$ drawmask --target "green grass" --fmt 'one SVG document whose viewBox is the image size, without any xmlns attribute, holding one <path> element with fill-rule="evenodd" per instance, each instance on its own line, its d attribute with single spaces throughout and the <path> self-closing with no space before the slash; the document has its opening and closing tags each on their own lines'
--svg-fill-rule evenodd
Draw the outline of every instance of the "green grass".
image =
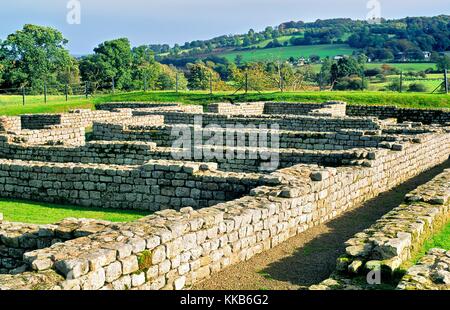
<svg viewBox="0 0 450 310">
<path fill-rule="evenodd" d="M 307 58 L 311 55 L 317 55 L 321 57 L 325 57 L 329 56 L 331 57 L 342 54 L 349 55 L 353 53 L 354 49 L 344 44 L 326 45 L 302 46 L 292 46 L 273 48 L 248 50 L 231 52 L 220 55 L 226 58 L 230 61 L 233 61 L 237 55 L 242 55 L 244 62 L 261 61 L 274 61 L 278 60 L 283 61 L 291 57 L 298 58 L 303 57 Z"/>
<path fill-rule="evenodd" d="M 436 69 L 436 64 L 434 63 L 427 62 L 423 63 L 388 63 L 386 64 L 392 67 L 397 68 L 405 72 L 412 71 L 416 71 L 414 72 L 421 71 L 425 71 L 425 70 L 430 68 L 434 70 Z M 366 69 L 381 68 L 384 63 L 370 63 L 366 64 Z"/>
<path fill-rule="evenodd" d="M 372 105 L 395 105 L 403 107 L 422 108 L 450 108 L 450 96 L 443 94 L 409 93 L 383 92 L 357 91 L 343 91 L 329 92 L 331 91 L 317 92 L 311 91 L 309 92 L 269 92 L 241 94 L 232 95 L 232 92 L 221 92 L 215 93 L 211 96 L 206 92 L 185 92 L 181 93 L 169 92 L 137 92 L 103 96 L 96 99 L 96 103 L 107 102 L 134 101 L 167 102 L 180 102 L 194 104 L 205 104 L 213 102 L 226 102 L 231 99 L 235 102 L 273 101 L 302 102 L 321 102 L 331 100 L 340 100 L 348 102 L 349 104 Z"/>
<path fill-rule="evenodd" d="M 443 94 L 411 93 L 405 93 L 370 91 L 338 91 L 334 92 L 326 91 L 320 92 L 316 91 L 300 92 L 265 92 L 259 93 L 255 92 L 251 92 L 246 95 L 242 93 L 234 95 L 230 92 L 216 92 L 211 96 L 208 92 L 196 91 L 176 93 L 172 91 L 157 91 L 155 92 L 134 92 L 100 95 L 87 99 L 82 98 L 72 99 L 66 102 L 64 96 L 54 96 L 50 98 L 47 104 L 43 103 L 41 96 L 30 96 L 28 103 L 24 106 L 18 100 L 18 96 L 10 96 L 4 95 L 0 96 L 0 115 L 16 115 L 28 113 L 48 113 L 65 112 L 71 109 L 80 108 L 88 108 L 93 109 L 95 104 L 100 104 L 104 102 L 132 101 L 165 102 L 179 102 L 191 104 L 205 104 L 213 102 L 220 102 L 232 100 L 234 102 L 270 101 L 305 102 L 321 102 L 329 100 L 340 100 L 348 102 L 350 104 L 373 105 L 395 105 L 403 107 L 422 108 L 450 108 L 450 96 Z"/>
<path fill-rule="evenodd" d="M 65 218 L 71 217 L 80 218 L 85 218 L 105 220 L 113 222 L 126 222 L 135 220 L 150 214 L 150 212 L 146 212 L 129 210 L 121 210 L 94 208 L 83 207 L 52 204 L 14 200 L 0 199 L 0 213 L 3 213 L 5 222 L 6 221 L 41 224 L 48 224 L 55 223 Z"/>
<path fill-rule="evenodd" d="M 442 230 L 432 236 L 427 240 L 425 242 L 422 248 L 421 249 L 413 259 L 414 262 L 416 262 L 427 253 L 430 249 L 435 248 L 441 248 L 446 250 L 450 250 L 450 222 L 444 226 Z"/>
<path fill-rule="evenodd" d="M 32 113 L 51 113 L 66 112 L 71 109 L 82 108 L 93 109 L 93 101 L 82 96 L 77 96 L 69 97 L 69 99 L 66 103 L 64 96 L 49 96 L 46 104 L 43 97 L 44 96 L 26 96 L 25 106 L 23 105 L 22 96 L 12 95 L 0 95 L 0 115 L 14 115 Z"/>
</svg>

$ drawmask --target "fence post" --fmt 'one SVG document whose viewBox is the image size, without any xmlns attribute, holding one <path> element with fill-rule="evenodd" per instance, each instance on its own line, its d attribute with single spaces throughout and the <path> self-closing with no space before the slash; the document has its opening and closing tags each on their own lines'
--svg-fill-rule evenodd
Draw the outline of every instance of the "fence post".
<svg viewBox="0 0 450 310">
<path fill-rule="evenodd" d="M 176 81 L 175 88 L 176 93 L 178 93 L 179 81 L 179 76 L 177 71 L 176 74 L 176 79 L 175 83 Z"/>
<path fill-rule="evenodd" d="M 209 77 L 209 81 L 210 95 L 212 95 L 213 91 L 212 78 L 212 74 L 210 71 Z"/>
<path fill-rule="evenodd" d="M 284 90 L 284 80 L 282 72 L 280 70 L 280 91 L 283 92 Z"/>
<path fill-rule="evenodd" d="M 85 85 L 85 98 L 88 99 L 88 82 L 86 82 Z"/>
<path fill-rule="evenodd" d="M 248 72 L 246 72 L 245 75 L 245 92 L 247 95 L 248 91 Z"/>
<path fill-rule="evenodd" d="M 400 75 L 400 79 L 399 92 L 402 93 L 403 87 L 403 73 L 401 70 Z"/>
<path fill-rule="evenodd" d="M 25 104 L 25 89 L 22 85 L 22 90 L 21 88 L 22 92 L 22 100 L 24 106 Z"/>
<path fill-rule="evenodd" d="M 321 69 L 320 73 L 319 82 L 319 91 L 322 91 L 323 89 L 323 73 Z"/>
<path fill-rule="evenodd" d="M 147 90 L 147 79 L 145 75 L 144 77 L 144 92 L 148 91 Z"/>
<path fill-rule="evenodd" d="M 47 84 L 45 80 L 44 83 L 44 102 L 47 103 Z"/>
<path fill-rule="evenodd" d="M 444 71 L 444 79 L 445 91 L 447 95 L 449 92 L 448 74 L 448 70 L 446 68 Z"/>
<path fill-rule="evenodd" d="M 68 85 L 66 82 L 65 87 L 65 100 L 68 101 Z"/>
<path fill-rule="evenodd" d="M 115 91 L 115 79 L 116 78 L 112 77 L 112 92 L 114 95 Z"/>
</svg>

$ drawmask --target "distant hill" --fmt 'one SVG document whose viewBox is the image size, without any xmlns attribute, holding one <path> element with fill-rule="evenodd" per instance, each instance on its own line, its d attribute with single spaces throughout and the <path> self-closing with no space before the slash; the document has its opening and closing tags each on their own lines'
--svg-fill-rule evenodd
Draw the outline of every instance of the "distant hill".
<svg viewBox="0 0 450 310">
<path fill-rule="evenodd" d="M 241 55 L 244 61 L 253 61 L 264 60 L 268 57 L 283 59 L 291 57 L 299 58 L 317 55 L 322 57 L 353 53 L 355 51 L 361 51 L 375 61 L 404 60 L 424 61 L 431 56 L 431 52 L 442 53 L 450 51 L 450 15 L 440 15 L 433 17 L 410 17 L 393 20 L 384 20 L 379 24 L 372 24 L 365 21 L 342 18 L 316 21 L 308 23 L 300 21 L 286 22 L 274 27 L 268 26 L 263 31 L 257 32 L 251 29 L 245 34 L 225 35 L 207 40 L 198 40 L 171 47 L 167 45 L 150 45 L 151 49 L 155 51 L 157 59 L 165 63 L 182 63 L 212 56 L 225 58 L 232 61 L 237 55 Z"/>
</svg>

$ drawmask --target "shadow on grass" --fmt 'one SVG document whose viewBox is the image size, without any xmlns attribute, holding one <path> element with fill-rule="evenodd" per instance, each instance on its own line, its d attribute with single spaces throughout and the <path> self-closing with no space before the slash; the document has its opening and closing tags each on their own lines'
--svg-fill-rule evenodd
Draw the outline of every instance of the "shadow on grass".
<svg viewBox="0 0 450 310">
<path fill-rule="evenodd" d="M 305 286 L 316 284 L 324 280 L 334 271 L 336 259 L 345 252 L 344 242 L 351 238 L 354 234 L 367 228 L 382 216 L 402 203 L 406 194 L 420 185 L 429 181 L 445 169 L 450 168 L 450 160 L 445 163 L 423 173 L 418 176 L 367 202 L 360 207 L 347 212 L 343 215 L 325 224 L 327 231 L 319 235 L 314 239 L 297 249 L 293 255 L 272 263 L 260 272 L 266 276 L 276 280 L 289 282 L 296 285 Z"/>
</svg>

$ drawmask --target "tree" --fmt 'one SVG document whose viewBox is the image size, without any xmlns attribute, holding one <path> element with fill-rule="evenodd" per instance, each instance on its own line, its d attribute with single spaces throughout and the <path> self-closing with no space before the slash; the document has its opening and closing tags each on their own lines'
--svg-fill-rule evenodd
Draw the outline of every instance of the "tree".
<svg viewBox="0 0 450 310">
<path fill-rule="evenodd" d="M 198 62 L 194 64 L 188 64 L 188 68 L 189 72 L 188 77 L 188 85 L 189 89 L 198 90 L 205 90 L 209 89 L 210 85 L 210 78 L 212 78 L 213 88 L 217 89 L 217 84 L 220 84 L 221 80 L 219 74 L 211 68 L 207 66 L 202 62 Z"/>
<path fill-rule="evenodd" d="M 444 71 L 446 69 L 450 69 L 450 56 L 445 55 L 440 57 L 437 60 L 437 67 L 439 71 Z"/>
<path fill-rule="evenodd" d="M 235 64 L 239 66 L 243 63 L 243 56 L 240 54 L 236 55 L 236 56 L 234 60 Z"/>
<path fill-rule="evenodd" d="M 131 85 L 131 75 L 132 55 L 130 42 L 126 37 L 101 43 L 98 47 L 94 49 L 94 53 L 98 55 L 101 59 L 101 62 L 105 65 L 105 70 L 108 74 L 108 78 L 115 80 L 115 85 L 118 89 L 127 88 Z M 103 82 L 109 82 L 108 80 Z"/>
<path fill-rule="evenodd" d="M 65 46 L 68 42 L 58 30 L 49 27 L 45 27 L 27 24 L 23 28 L 12 34 L 8 35 L 7 39 L 0 44 L 0 60 L 3 72 L 4 84 L 8 87 L 20 87 L 25 86 L 30 87 L 35 91 L 41 91 L 46 80 L 47 84 L 60 84 L 68 82 L 64 79 L 60 80 L 64 76 L 67 78 L 66 72 L 75 72 L 76 63 L 69 53 Z"/>
</svg>

